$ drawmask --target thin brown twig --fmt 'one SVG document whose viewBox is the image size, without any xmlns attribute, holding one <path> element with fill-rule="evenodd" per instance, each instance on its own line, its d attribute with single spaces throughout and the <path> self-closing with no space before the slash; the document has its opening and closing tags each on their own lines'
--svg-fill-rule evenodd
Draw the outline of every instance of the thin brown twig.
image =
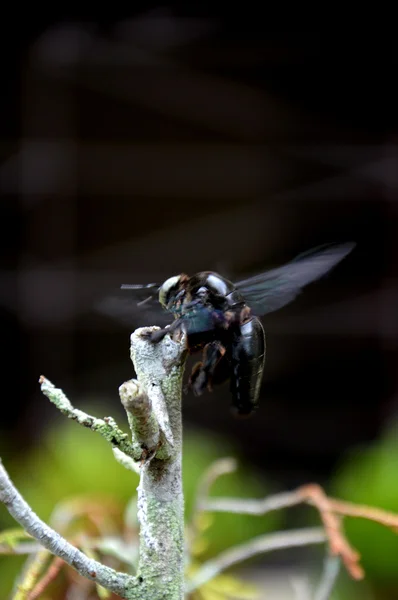
<svg viewBox="0 0 398 600">
<path fill-rule="evenodd" d="M 221 498 L 213 497 L 202 501 L 198 508 L 203 511 L 216 512 L 230 512 L 257 515 L 262 515 L 272 511 L 304 503 L 314 506 L 318 511 L 322 520 L 328 540 L 331 555 L 340 557 L 350 575 L 356 580 L 364 578 L 364 572 L 359 562 L 361 556 L 350 544 L 344 534 L 340 518 L 345 516 L 362 518 L 374 521 L 389 528 L 398 533 L 398 514 L 365 505 L 360 505 L 328 497 L 322 488 L 316 484 L 309 484 L 292 491 L 274 495 L 258 500 L 238 498 Z"/>
<path fill-rule="evenodd" d="M 301 487 L 297 490 L 302 499 L 310 503 L 317 508 L 324 526 L 326 534 L 328 538 L 330 551 L 333 556 L 340 556 L 348 571 L 353 578 L 358 580 L 364 578 L 364 572 L 359 563 L 360 555 L 350 544 L 346 538 L 343 532 L 340 520 L 334 512 L 329 499 L 321 487 L 315 483 Z"/>
<path fill-rule="evenodd" d="M 332 498 L 329 498 L 329 502 L 331 507 L 334 512 L 345 516 L 363 518 L 374 521 L 389 528 L 398 533 L 398 514 L 378 508 L 353 503 Z"/>
</svg>

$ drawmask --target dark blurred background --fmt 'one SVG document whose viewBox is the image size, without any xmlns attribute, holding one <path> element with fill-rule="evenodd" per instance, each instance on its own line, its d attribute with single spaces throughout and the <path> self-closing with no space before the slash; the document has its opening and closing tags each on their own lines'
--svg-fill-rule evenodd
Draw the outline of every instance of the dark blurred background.
<svg viewBox="0 0 398 600">
<path fill-rule="evenodd" d="M 314 479 L 325 480 L 347 448 L 376 439 L 397 408 L 398 293 L 397 280 L 397 125 L 395 78 L 397 63 L 397 39 L 386 35 L 376 43 L 369 36 L 325 30 L 270 33 L 262 13 L 229 7 L 227 13 L 179 3 L 156 7 L 137 2 L 126 14 L 93 14 L 90 18 L 46 8 L 46 16 L 3 22 L 0 183 L 2 196 L 1 319 L 3 354 L 1 440 L 5 455 L 40 443 L 44 427 L 61 416 L 42 398 L 37 381 L 42 372 L 66 391 L 74 402 L 101 402 L 109 413 L 120 411 L 117 387 L 133 375 L 128 353 L 130 332 L 139 326 L 153 324 L 132 310 L 130 327 L 100 312 L 94 307 L 122 283 L 161 282 L 175 273 L 214 269 L 234 279 L 281 264 L 315 245 L 335 241 L 357 241 L 356 250 L 325 279 L 309 286 L 296 302 L 264 319 L 268 351 L 258 414 L 247 422 L 236 422 L 230 417 L 228 387 L 198 399 L 188 394 L 184 399 L 185 428 L 219 433 L 239 444 L 241 455 L 286 487 Z"/>
</svg>

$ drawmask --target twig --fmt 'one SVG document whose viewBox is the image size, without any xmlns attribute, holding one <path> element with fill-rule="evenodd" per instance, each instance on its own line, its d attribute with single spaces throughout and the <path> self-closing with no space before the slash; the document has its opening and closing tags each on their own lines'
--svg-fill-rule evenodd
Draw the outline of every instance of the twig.
<svg viewBox="0 0 398 600">
<path fill-rule="evenodd" d="M 360 556 L 358 552 L 352 548 L 344 535 L 340 521 L 337 515 L 365 518 L 377 522 L 398 532 L 398 515 L 381 509 L 355 504 L 327 497 L 321 487 L 315 484 L 303 486 L 291 492 L 276 494 L 260 500 L 233 498 L 209 498 L 201 502 L 200 510 L 212 512 L 227 512 L 257 515 L 263 515 L 271 511 L 304 503 L 314 506 L 320 514 L 329 542 L 330 551 L 332 555 L 341 557 L 349 574 L 355 579 L 362 579 L 365 573 L 359 563 Z"/>
<path fill-rule="evenodd" d="M 65 563 L 61 558 L 55 557 L 53 560 L 46 573 L 42 578 L 36 585 L 32 591 L 28 596 L 27 600 L 37 600 L 52 581 L 54 581 L 58 574 L 61 569 Z"/>
<path fill-rule="evenodd" d="M 115 460 L 125 468 L 139 475 L 140 473 L 140 468 L 139 463 L 123 452 L 122 452 L 117 448 L 112 448 L 113 453 Z"/>
<path fill-rule="evenodd" d="M 196 510 L 200 510 L 201 505 L 205 502 L 209 495 L 210 490 L 215 481 L 224 474 L 229 474 L 235 471 L 237 467 L 237 463 L 235 459 L 231 457 L 221 459 L 217 460 L 211 464 L 209 468 L 205 471 L 200 480 L 197 491 L 196 500 Z"/>
<path fill-rule="evenodd" d="M 341 557 L 347 570 L 354 579 L 362 579 L 365 573 L 359 563 L 360 556 L 358 552 L 351 547 L 343 532 L 339 518 L 334 513 L 328 498 L 320 486 L 314 484 L 299 488 L 298 492 L 304 501 L 308 502 L 317 508 L 324 525 L 329 541 L 329 547 L 332 555 Z"/>
<path fill-rule="evenodd" d="M 32 540 L 32 537 L 20 528 L 12 528 L 0 532 L 0 554 L 7 555 L 15 555 L 32 554 L 38 551 L 41 547 L 36 541 Z"/>
<path fill-rule="evenodd" d="M 226 551 L 202 565 L 200 569 L 188 584 L 186 591 L 190 593 L 236 563 L 241 562 L 251 557 L 259 554 L 281 549 L 317 544 L 327 541 L 327 536 L 322 528 L 309 528 L 303 529 L 279 532 L 263 535 Z"/>
<path fill-rule="evenodd" d="M 314 595 L 314 600 L 329 600 L 330 596 L 332 592 L 338 576 L 340 570 L 341 562 L 340 558 L 337 556 L 327 556 L 324 562 L 324 566 L 320 582 L 316 591 Z"/>
<path fill-rule="evenodd" d="M 37 542 L 34 541 L 30 542 L 21 542 L 13 546 L 11 546 L 4 544 L 0 544 L 0 555 L 18 555 L 33 554 L 37 552 L 41 547 Z"/>
<path fill-rule="evenodd" d="M 16 544 L 21 541 L 29 541 L 32 539 L 30 535 L 25 532 L 22 528 L 9 528 L 0 532 L 0 546 L 4 544 L 5 545 L 12 547 Z"/>
<path fill-rule="evenodd" d="M 34 555 L 30 556 L 23 570 L 14 587 L 12 598 L 12 600 L 27 600 L 29 593 L 31 592 L 50 560 L 52 555 L 49 551 L 40 546 L 39 550 Z"/>
<path fill-rule="evenodd" d="M 298 495 L 296 491 L 277 494 L 261 499 L 229 498 L 220 497 L 210 498 L 202 501 L 200 507 L 201 511 L 218 512 L 226 512 L 256 515 L 263 515 L 269 512 L 293 506 L 294 506 L 304 501 Z"/>
<path fill-rule="evenodd" d="M 200 521 L 201 508 L 207 500 L 211 488 L 215 481 L 224 474 L 228 474 L 234 472 L 237 466 L 237 461 L 233 458 L 229 457 L 227 458 L 219 459 L 212 463 L 208 469 L 204 473 L 200 479 L 197 490 L 195 504 L 192 513 L 192 519 L 190 528 L 191 544 L 199 532 L 201 519 Z"/>
<path fill-rule="evenodd" d="M 4 503 L 9 512 L 22 527 L 45 548 L 55 555 L 61 558 L 82 575 L 91 580 L 99 583 L 123 597 L 127 583 L 130 577 L 124 573 L 120 573 L 96 561 L 90 559 L 64 539 L 37 516 L 19 493 L 11 481 L 0 460 L 0 501 Z"/>
<path fill-rule="evenodd" d="M 106 417 L 102 419 L 94 417 L 78 409 L 74 408 L 62 390 L 54 386 L 43 374 L 39 379 L 42 391 L 57 408 L 65 415 L 81 425 L 99 433 L 102 436 L 116 448 L 125 453 L 126 455 L 139 460 L 139 456 L 135 455 L 133 446 L 128 440 L 128 434 L 123 432 L 118 426 L 112 417 Z"/>
<path fill-rule="evenodd" d="M 362 518 L 374 521 L 389 528 L 398 533 L 398 515 L 394 513 L 377 508 L 364 505 L 356 504 L 332 498 L 329 498 L 329 503 L 333 511 L 337 514 L 354 517 Z"/>
</svg>

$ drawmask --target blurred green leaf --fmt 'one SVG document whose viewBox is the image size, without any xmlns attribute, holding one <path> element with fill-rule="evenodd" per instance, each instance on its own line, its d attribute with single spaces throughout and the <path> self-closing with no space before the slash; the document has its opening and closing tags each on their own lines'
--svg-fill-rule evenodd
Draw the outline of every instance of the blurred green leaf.
<svg viewBox="0 0 398 600">
<path fill-rule="evenodd" d="M 12 550 L 21 540 L 28 540 L 32 541 L 32 537 L 21 528 L 11 528 L 0 531 L 0 544 L 9 546 Z"/>
<path fill-rule="evenodd" d="M 134 500 L 139 477 L 116 462 L 109 444 L 99 436 L 66 420 L 49 430 L 38 446 L 23 454 L 23 460 L 18 458 L 6 465 L 11 477 L 19 490 L 39 516 L 47 522 L 56 506 L 83 495 L 115 499 L 126 509 L 129 505 L 130 527 L 135 525 Z M 215 555 L 223 549 L 275 528 L 280 522 L 281 516 L 278 512 L 262 517 L 219 513 L 211 515 L 207 513 L 203 516 L 210 523 L 206 533 L 206 539 L 202 539 L 201 561 Z M 217 459 L 227 456 L 236 456 L 236 451 L 224 440 L 208 433 L 186 431 L 184 437 L 183 478 L 187 519 L 191 514 L 200 478 L 205 470 Z M 244 497 L 263 497 L 270 491 L 263 478 L 249 466 L 238 462 L 238 472 L 219 477 L 210 494 Z M 23 559 L 8 561 L 2 558 L 0 562 L 0 597 L 6 597 Z M 12 520 L 6 520 L 2 523 L 15 525 Z M 5 589 L 5 569 L 8 581 Z"/>
<path fill-rule="evenodd" d="M 353 502 L 381 508 L 398 513 L 398 424 L 394 423 L 384 434 L 381 439 L 370 446 L 357 449 L 348 456 L 340 466 L 331 484 L 330 494 Z M 398 535 L 384 526 L 362 519 L 347 518 L 344 523 L 346 533 L 350 541 L 361 554 L 361 561 L 366 573 L 367 577 L 385 586 L 391 583 L 398 585 Z"/>
<path fill-rule="evenodd" d="M 205 584 L 199 589 L 192 594 L 192 600 L 259 600 L 260 597 L 259 592 L 256 587 L 246 582 L 241 581 L 238 579 L 229 575 L 221 574 Z"/>
<path fill-rule="evenodd" d="M 205 534 L 205 541 L 202 537 L 201 559 L 205 559 L 215 556 L 221 551 L 231 546 L 245 541 L 262 533 L 273 530 L 281 525 L 283 517 L 282 512 L 274 512 L 264 516 L 256 516 L 225 513 L 204 513 L 204 519 L 208 520 L 208 528 Z M 229 456 L 237 456 L 236 450 L 227 441 L 215 436 L 191 431 L 185 435 L 183 466 L 183 473 L 187 519 L 191 516 L 198 484 L 203 473 L 215 460 Z M 270 486 L 264 481 L 264 476 L 248 465 L 238 460 L 238 468 L 236 472 L 220 476 L 211 488 L 210 496 L 219 496 L 261 498 L 270 493 Z"/>
</svg>

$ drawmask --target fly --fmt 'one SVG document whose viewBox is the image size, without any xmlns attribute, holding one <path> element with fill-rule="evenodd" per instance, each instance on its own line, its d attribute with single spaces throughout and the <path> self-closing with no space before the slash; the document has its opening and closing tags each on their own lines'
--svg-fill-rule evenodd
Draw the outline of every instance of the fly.
<svg viewBox="0 0 398 600">
<path fill-rule="evenodd" d="M 234 283 L 217 273 L 210 271 L 203 271 L 190 276 L 184 273 L 170 277 L 162 284 L 153 283 L 144 285 L 123 284 L 122 289 L 147 293 L 146 298 L 137 304 L 146 305 L 154 302 L 175 319 L 168 325 L 148 335 L 151 341 L 157 344 L 165 335 L 182 328 L 186 331 L 188 352 L 192 354 L 202 351 L 202 359 L 194 367 L 189 378 L 188 387 L 198 396 L 229 380 L 233 412 L 238 417 L 249 417 L 257 409 L 265 360 L 265 336 L 260 317 L 277 310 L 293 301 L 306 285 L 320 278 L 328 272 L 353 250 L 355 243 L 321 245 L 298 256 L 290 262 L 282 266 Z"/>
</svg>

